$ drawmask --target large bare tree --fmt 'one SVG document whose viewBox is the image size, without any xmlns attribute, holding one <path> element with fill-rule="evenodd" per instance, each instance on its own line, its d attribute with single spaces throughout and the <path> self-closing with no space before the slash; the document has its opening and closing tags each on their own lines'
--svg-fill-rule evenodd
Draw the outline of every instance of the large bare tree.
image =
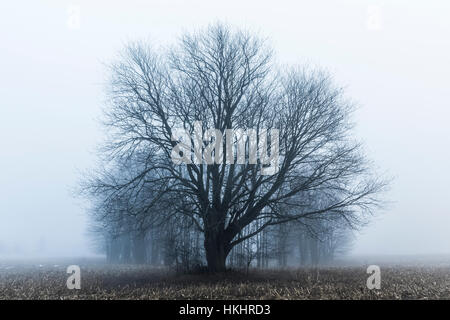
<svg viewBox="0 0 450 320">
<path fill-rule="evenodd" d="M 105 109 L 105 123 L 108 129 L 108 139 L 103 155 L 107 163 L 122 164 L 134 162 L 132 173 L 121 179 L 98 177 L 91 180 L 90 187 L 98 192 L 102 190 L 119 199 L 123 194 L 134 195 L 142 208 L 146 207 L 145 198 L 153 205 L 155 200 L 168 202 L 165 208 L 173 215 L 187 215 L 204 235 L 204 244 L 209 271 L 221 271 L 225 269 L 226 257 L 234 246 L 255 235 L 268 226 L 330 213 L 341 215 L 349 224 L 357 224 L 378 202 L 377 195 L 384 185 L 383 181 L 373 177 L 357 143 L 352 139 L 350 117 L 353 105 L 345 98 L 342 90 L 334 85 L 328 74 L 317 69 L 277 67 L 273 61 L 272 53 L 264 41 L 251 34 L 217 24 L 196 33 L 184 35 L 176 46 L 166 50 L 157 50 L 143 43 L 133 43 L 127 46 L 118 60 L 112 64 L 108 103 Z M 259 159 L 252 161 L 251 136 L 232 136 L 228 128 L 235 131 L 253 129 L 259 146 L 264 133 L 278 128 L 279 138 L 272 134 L 266 140 L 272 157 L 277 151 L 279 156 L 276 168 L 271 174 L 262 174 L 267 165 Z M 176 148 L 181 142 L 176 133 L 181 127 L 190 134 L 190 141 L 183 141 L 185 147 L 203 143 L 202 150 L 217 161 L 199 161 L 198 150 L 185 150 L 180 154 Z M 223 133 L 223 141 L 231 141 L 236 148 L 227 149 L 217 136 L 206 134 L 198 138 L 198 125 L 204 133 L 209 129 L 216 129 Z M 241 237 L 242 229 L 256 221 L 259 227 Z M 181 164 L 172 160 L 174 150 L 189 163 Z M 161 210 L 139 210 L 144 215 L 162 215 Z M 312 194 L 328 199 L 317 205 Z M 279 151 L 274 148 L 275 138 L 279 139 Z M 244 152 L 244 158 L 239 160 L 239 150 Z M 106 177 L 111 166 L 105 165 Z"/>
</svg>

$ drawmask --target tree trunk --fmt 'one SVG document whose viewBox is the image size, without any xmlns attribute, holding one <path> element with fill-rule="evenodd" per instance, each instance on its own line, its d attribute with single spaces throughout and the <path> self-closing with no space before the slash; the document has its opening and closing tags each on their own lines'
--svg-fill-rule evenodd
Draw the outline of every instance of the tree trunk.
<svg viewBox="0 0 450 320">
<path fill-rule="evenodd" d="M 150 249 L 151 249 L 150 258 L 150 264 L 153 265 L 159 265 L 161 264 L 160 253 L 160 246 L 162 246 L 162 244 L 160 238 L 158 238 L 156 233 L 156 229 L 152 229 L 150 234 L 151 238 Z"/>
<path fill-rule="evenodd" d="M 121 241 L 122 249 L 121 259 L 121 263 L 130 263 L 131 261 L 131 240 L 129 235 L 125 235 L 127 236 L 122 236 L 120 240 Z"/>
<path fill-rule="evenodd" d="M 146 263 L 147 259 L 146 245 L 145 240 L 145 235 L 143 234 L 139 234 L 134 237 L 133 242 L 133 254 L 134 262 L 138 264 L 142 264 Z"/>
<path fill-rule="evenodd" d="M 227 247 L 227 245 L 224 240 L 220 235 L 213 234 L 208 231 L 205 235 L 205 239 L 204 244 L 205 248 L 208 271 L 211 272 L 222 272 L 226 271 L 226 259 L 228 254 L 230 250 Z"/>
<path fill-rule="evenodd" d="M 318 242 L 319 241 L 315 238 L 311 237 L 310 239 L 310 243 L 311 261 L 312 265 L 317 266 L 319 262 Z"/>
</svg>

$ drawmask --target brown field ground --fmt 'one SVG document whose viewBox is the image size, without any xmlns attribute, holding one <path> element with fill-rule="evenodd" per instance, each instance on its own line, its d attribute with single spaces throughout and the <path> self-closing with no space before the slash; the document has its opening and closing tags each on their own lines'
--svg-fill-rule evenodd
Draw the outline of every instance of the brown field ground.
<svg viewBox="0 0 450 320">
<path fill-rule="evenodd" d="M 96 261 L 82 260 L 77 263 L 66 261 L 41 263 L 0 261 L 0 299 L 450 299 L 450 265 L 408 264 L 381 265 L 381 290 L 369 290 L 366 286 L 367 275 L 366 270 L 367 265 L 276 270 L 250 270 L 248 275 L 244 272 L 231 271 L 223 274 L 178 274 L 166 269 L 144 266 L 120 265 L 106 265 Z M 67 277 L 66 267 L 71 264 L 78 264 L 81 268 L 81 290 L 69 290 L 66 286 Z"/>
</svg>

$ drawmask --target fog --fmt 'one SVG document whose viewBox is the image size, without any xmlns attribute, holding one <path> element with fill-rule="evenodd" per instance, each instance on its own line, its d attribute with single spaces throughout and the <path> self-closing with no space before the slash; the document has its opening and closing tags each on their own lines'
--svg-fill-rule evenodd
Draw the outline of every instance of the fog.
<svg viewBox="0 0 450 320">
<path fill-rule="evenodd" d="M 450 253 L 450 213 L 448 207 L 450 172 L 449 80 L 450 68 L 450 23 L 448 16 L 450 5 L 449 1 L 244 1 L 158 1 L 117 2 L 103 1 L 29 1 L 1 2 L 0 7 L 0 97 L 0 256 L 85 256 L 94 254 L 87 236 L 86 203 L 73 195 L 82 171 L 95 166 L 95 148 L 102 141 L 103 133 L 98 120 L 104 99 L 105 63 L 109 62 L 129 39 L 146 39 L 157 45 L 169 45 L 183 32 L 203 27 L 217 20 L 248 29 L 266 36 L 275 49 L 279 63 L 306 63 L 324 67 L 333 73 L 336 82 L 345 86 L 348 95 L 359 105 L 355 117 L 357 139 L 363 140 L 367 154 L 381 173 L 394 178 L 389 191 L 384 196 L 390 203 L 358 234 L 352 253 L 357 254 L 429 254 Z"/>
</svg>

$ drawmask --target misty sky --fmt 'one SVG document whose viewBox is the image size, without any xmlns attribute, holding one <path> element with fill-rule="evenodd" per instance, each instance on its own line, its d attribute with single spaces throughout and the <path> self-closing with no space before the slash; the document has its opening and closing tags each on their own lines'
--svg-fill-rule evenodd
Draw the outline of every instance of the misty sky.
<svg viewBox="0 0 450 320">
<path fill-rule="evenodd" d="M 347 94 L 360 106 L 355 116 L 357 137 L 364 142 L 368 157 L 372 159 L 379 171 L 395 178 L 387 197 L 392 203 L 357 238 L 354 253 L 381 254 L 450 253 L 450 215 L 448 202 L 450 198 L 450 127 L 448 123 L 450 116 L 450 1 L 360 1 L 241 1 L 116 1 L 1 1 L 0 9 L 0 254 L 35 255 L 85 255 L 91 252 L 86 237 L 87 222 L 83 200 L 71 196 L 82 171 L 95 166 L 95 146 L 102 141 L 103 132 L 98 122 L 104 94 L 105 69 L 102 63 L 111 61 L 127 40 L 147 39 L 158 45 L 172 44 L 184 30 L 190 31 L 218 20 L 249 29 L 268 37 L 276 52 L 278 63 L 307 63 L 324 67 L 333 73 L 336 81 L 347 88 Z"/>
</svg>

